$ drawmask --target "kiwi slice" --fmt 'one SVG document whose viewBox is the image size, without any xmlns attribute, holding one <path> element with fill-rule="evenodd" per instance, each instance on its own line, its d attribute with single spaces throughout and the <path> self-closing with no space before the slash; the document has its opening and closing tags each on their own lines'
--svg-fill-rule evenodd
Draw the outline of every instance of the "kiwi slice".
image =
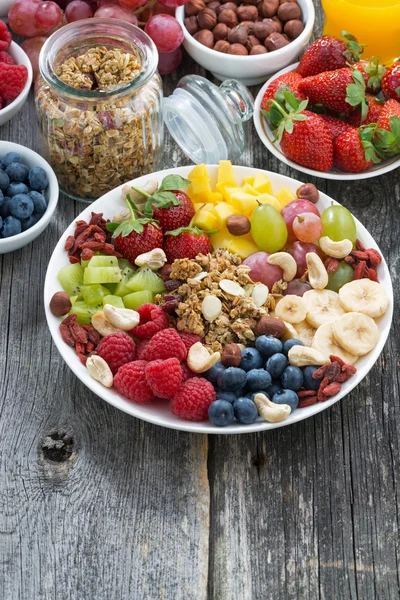
<svg viewBox="0 0 400 600">
<path fill-rule="evenodd" d="M 61 268 L 57 276 L 60 283 L 63 288 L 68 294 L 70 296 L 76 296 L 80 294 L 80 290 L 83 283 L 83 277 L 84 271 L 82 266 L 78 263 L 67 265 Z"/>
<path fill-rule="evenodd" d="M 102 305 L 104 296 L 109 294 L 109 290 L 101 285 L 99 284 L 95 284 L 91 285 L 86 285 L 82 286 L 81 291 L 84 301 L 87 305 L 91 306 L 95 306 Z"/>
<path fill-rule="evenodd" d="M 84 284 L 87 285 L 101 283 L 107 284 L 110 283 L 117 283 L 121 281 L 121 271 L 119 267 L 87 267 L 84 271 Z"/>
<path fill-rule="evenodd" d="M 107 295 L 103 297 L 103 305 L 108 304 L 109 304 L 117 308 L 125 308 L 122 298 L 118 296 L 114 295 Z"/>
<path fill-rule="evenodd" d="M 131 279 L 127 283 L 127 287 L 133 292 L 145 291 L 146 290 L 151 292 L 154 294 L 162 293 L 165 289 L 163 280 L 154 272 L 150 268 L 146 267 L 141 267 L 143 268 L 138 269 Z"/>
<path fill-rule="evenodd" d="M 118 260 L 115 256 L 101 255 L 94 255 L 90 260 L 88 266 L 89 268 L 98 267 L 119 267 Z"/>
<path fill-rule="evenodd" d="M 128 261 L 125 262 L 129 263 L 123 267 L 121 274 L 122 278 L 120 283 L 116 284 L 115 288 L 112 292 L 114 295 L 122 297 L 123 296 L 130 293 L 131 289 L 126 286 L 127 282 L 131 279 L 134 274 L 134 270 Z M 119 260 L 125 260 L 124 258 Z"/>
<path fill-rule="evenodd" d="M 142 291 L 135 292 L 124 296 L 123 301 L 125 308 L 133 309 L 134 310 L 144 304 L 153 302 L 153 293 L 147 289 Z"/>
<path fill-rule="evenodd" d="M 77 301 L 72 307 L 69 314 L 77 314 L 77 322 L 82 325 L 87 325 L 91 324 L 91 320 L 92 316 L 98 312 L 102 305 L 99 307 L 89 306 L 85 303 L 81 301 Z"/>
</svg>

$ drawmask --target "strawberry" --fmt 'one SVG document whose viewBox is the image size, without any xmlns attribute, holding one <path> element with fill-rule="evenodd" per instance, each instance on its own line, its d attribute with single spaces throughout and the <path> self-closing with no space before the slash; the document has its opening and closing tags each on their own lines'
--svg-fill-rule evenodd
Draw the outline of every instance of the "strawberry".
<svg viewBox="0 0 400 600">
<path fill-rule="evenodd" d="M 400 105 L 395 99 L 389 99 L 385 104 L 381 112 L 379 121 L 378 123 L 380 128 L 390 131 L 391 127 L 390 126 L 390 121 L 393 116 L 400 118 Z"/>
<path fill-rule="evenodd" d="M 366 83 L 367 87 L 366 91 L 371 94 L 375 94 L 379 92 L 381 87 L 381 81 L 387 69 L 380 62 L 379 57 L 374 57 L 368 60 L 359 61 L 353 64 L 352 63 L 352 67 L 360 71 L 363 75 L 367 77 Z"/>
<path fill-rule="evenodd" d="M 367 108 L 367 104 L 365 98 L 365 88 L 366 86 L 364 78 L 368 78 L 357 70 L 349 68 L 343 68 L 338 70 L 325 72 L 309 77 L 303 79 L 299 84 L 299 92 L 305 95 L 309 100 L 310 104 L 322 104 L 325 108 L 340 112 L 348 111 L 352 107 L 361 106 L 363 116 L 366 116 Z"/>
<path fill-rule="evenodd" d="M 284 103 L 279 103 L 275 100 L 271 101 L 271 107 L 268 112 L 262 111 L 275 127 L 275 140 L 280 141 L 281 150 L 286 157 L 301 165 L 320 171 L 327 171 L 332 167 L 333 159 L 333 143 L 328 127 L 318 115 L 306 110 L 307 101 L 300 102 L 291 92 L 284 92 Z"/>
<path fill-rule="evenodd" d="M 324 122 L 328 127 L 333 141 L 335 141 L 338 136 L 347 131 L 353 130 L 353 126 L 346 122 L 334 117 L 326 115 L 318 115 Z"/>
<path fill-rule="evenodd" d="M 173 206 L 165 208 L 158 208 L 154 207 L 153 210 L 154 218 L 158 220 L 161 228 L 164 233 L 168 231 L 183 227 L 189 224 L 195 212 L 192 202 L 187 194 L 179 190 L 173 190 L 172 192 L 180 202 L 180 206 Z"/>
<path fill-rule="evenodd" d="M 296 70 L 302 77 L 307 77 L 328 71 L 332 71 L 346 67 L 349 62 L 354 62 L 359 60 L 359 56 L 363 49 L 352 35 L 342 30 L 341 38 L 333 36 L 323 36 L 314 41 L 306 50 Z"/>
<path fill-rule="evenodd" d="M 306 99 L 297 93 L 299 84 L 302 79 L 301 75 L 295 71 L 291 71 L 280 76 L 270 83 L 265 92 L 261 103 L 261 107 L 266 110 L 269 110 L 267 105 L 268 101 L 274 99 L 277 92 L 279 88 L 283 87 L 285 91 L 289 91 L 296 95 L 301 100 Z"/>
<path fill-rule="evenodd" d="M 387 99 L 395 99 L 400 102 L 400 62 L 396 62 L 388 69 L 382 79 L 381 83 L 382 91 L 384 95 Z"/>
<path fill-rule="evenodd" d="M 334 142 L 334 165 L 343 171 L 355 173 L 364 171 L 371 167 L 374 163 L 379 163 L 380 159 L 372 142 L 376 129 L 373 125 L 354 130 L 342 133 Z"/>
<path fill-rule="evenodd" d="M 383 157 L 388 158 L 400 154 L 400 103 L 394 99 L 390 99 L 385 104 L 382 110 L 378 124 L 379 128 L 376 132 L 376 139 L 375 144 L 379 149 L 383 156 Z"/>
<path fill-rule="evenodd" d="M 373 123 L 378 123 L 380 115 L 384 106 L 384 101 L 378 99 L 371 95 L 367 95 L 366 98 L 368 106 L 368 110 L 366 118 L 362 121 L 361 109 L 359 107 L 353 111 L 349 112 L 346 117 L 347 122 L 355 127 L 359 127 L 362 125 L 367 125 Z"/>
</svg>

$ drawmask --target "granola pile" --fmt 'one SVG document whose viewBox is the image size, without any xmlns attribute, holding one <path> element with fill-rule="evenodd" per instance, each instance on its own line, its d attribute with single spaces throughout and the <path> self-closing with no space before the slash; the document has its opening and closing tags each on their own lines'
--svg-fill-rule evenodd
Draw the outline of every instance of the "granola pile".
<svg viewBox="0 0 400 600">
<path fill-rule="evenodd" d="M 256 339 L 255 328 L 259 319 L 275 309 L 275 297 L 271 293 L 262 307 L 257 307 L 251 296 L 255 284 L 249 277 L 249 267 L 242 264 L 240 257 L 223 249 L 219 249 L 212 254 L 204 255 L 198 255 L 195 260 L 183 259 L 173 261 L 170 277 L 173 280 L 181 280 L 181 284 L 174 293 L 178 295 L 180 300 L 176 313 L 178 315 L 176 326 L 178 330 L 199 335 L 204 338 L 204 343 L 212 352 L 221 351 L 224 345 L 232 342 L 241 343 L 247 345 Z M 207 321 L 202 314 L 202 301 L 209 294 L 217 296 L 222 301 L 222 310 L 219 316 L 212 322 Z M 244 289 L 245 295 L 231 295 L 224 291 L 219 285 L 222 280 L 230 280 L 236 282 Z M 155 298 L 156 303 L 163 304 L 164 298 L 160 295 Z"/>
</svg>

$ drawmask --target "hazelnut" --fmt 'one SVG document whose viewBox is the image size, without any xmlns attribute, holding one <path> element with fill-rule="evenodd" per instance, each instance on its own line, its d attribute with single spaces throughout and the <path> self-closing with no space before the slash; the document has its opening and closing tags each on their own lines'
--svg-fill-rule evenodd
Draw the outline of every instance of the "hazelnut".
<svg viewBox="0 0 400 600">
<path fill-rule="evenodd" d="M 214 45 L 214 37 L 211 31 L 207 30 L 208 29 L 204 29 L 194 34 L 194 39 L 203 45 L 211 49 Z"/>
<path fill-rule="evenodd" d="M 220 2 L 216 1 L 218 0 L 213 0 L 213 1 L 207 4 L 207 8 L 216 12 L 216 14 L 220 6 Z"/>
<path fill-rule="evenodd" d="M 214 28 L 212 32 L 214 36 L 214 38 L 217 42 L 221 40 L 226 40 L 230 31 L 230 29 L 223 23 L 218 23 Z"/>
<path fill-rule="evenodd" d="M 228 2 L 220 6 L 217 12 L 218 14 L 224 10 L 233 10 L 235 13 L 236 14 L 238 10 L 238 9 L 237 5 L 232 2 Z"/>
<path fill-rule="evenodd" d="M 58 316 L 63 316 L 67 314 L 72 309 L 72 304 L 69 295 L 65 292 L 56 292 L 51 298 L 49 306 L 51 311 L 53 315 Z"/>
<path fill-rule="evenodd" d="M 163 281 L 167 281 L 170 277 L 170 276 L 172 269 L 172 265 L 167 263 L 166 262 L 157 273 Z"/>
<path fill-rule="evenodd" d="M 240 24 L 230 30 L 228 37 L 228 39 L 229 43 L 233 44 L 237 43 L 240 44 L 245 45 L 248 35 L 247 28 L 242 26 Z"/>
<path fill-rule="evenodd" d="M 216 42 L 213 49 L 219 52 L 226 53 L 227 53 L 228 50 L 230 46 L 229 42 L 228 42 L 225 40 L 220 40 Z"/>
<path fill-rule="evenodd" d="M 270 35 L 270 34 L 275 32 L 275 30 L 274 26 L 272 22 L 269 23 L 265 22 L 256 22 L 253 26 L 251 32 L 252 34 L 260 40 L 263 40 Z"/>
<path fill-rule="evenodd" d="M 233 10 L 229 9 L 227 9 L 219 13 L 218 18 L 218 22 L 226 24 L 229 28 L 233 28 L 234 27 L 238 24 L 238 20 L 236 14 Z"/>
<path fill-rule="evenodd" d="M 255 21 L 258 17 L 258 11 L 256 7 L 254 6 L 247 6 L 243 5 L 238 8 L 237 13 L 238 17 L 240 21 Z"/>
<path fill-rule="evenodd" d="M 319 200 L 319 192 L 315 185 L 311 183 L 307 183 L 302 185 L 296 190 L 296 194 L 298 198 L 304 199 L 308 200 L 314 204 L 316 204 Z"/>
<path fill-rule="evenodd" d="M 196 16 L 200 11 L 204 9 L 206 5 L 205 4 L 202 0 L 189 0 L 185 6 L 185 16 L 189 17 L 192 16 Z"/>
<path fill-rule="evenodd" d="M 271 20 L 273 21 L 275 26 L 276 32 L 281 33 L 282 33 L 283 29 L 282 24 L 280 20 L 277 16 L 273 16 Z"/>
<path fill-rule="evenodd" d="M 224 366 L 231 367 L 238 367 L 240 364 L 242 359 L 242 355 L 240 347 L 235 343 L 230 343 L 225 346 L 222 353 L 220 361 Z"/>
<path fill-rule="evenodd" d="M 279 3 L 280 5 L 286 3 L 293 3 L 297 4 L 298 2 L 298 0 L 279 0 Z"/>
<path fill-rule="evenodd" d="M 228 3 L 228 2 L 232 2 L 237 6 L 241 5 L 242 1 L 243 0 L 221 0 L 221 3 L 222 5 Z"/>
<path fill-rule="evenodd" d="M 293 40 L 297 38 L 303 31 L 304 29 L 304 25 L 301 20 L 294 19 L 292 20 L 287 21 L 284 27 L 284 33 L 288 35 L 289 38 Z"/>
<path fill-rule="evenodd" d="M 277 338 L 281 338 L 285 332 L 286 328 L 284 321 L 280 319 L 275 317 L 263 316 L 258 322 L 255 328 L 255 332 L 257 336 L 266 335 L 270 335 Z"/>
<path fill-rule="evenodd" d="M 289 44 L 289 42 L 284 36 L 280 34 L 275 32 L 275 33 L 270 34 L 265 40 L 264 44 L 267 49 L 267 50 L 271 52 L 279 49 Z"/>
<path fill-rule="evenodd" d="M 251 230 L 251 225 L 249 220 L 246 216 L 242 215 L 231 215 L 226 222 L 226 226 L 230 234 L 236 236 L 241 236 L 246 234 Z"/>
<path fill-rule="evenodd" d="M 254 46 L 253 46 L 250 51 L 250 55 L 256 55 L 263 54 L 268 52 L 266 48 L 263 46 L 259 44 Z"/>
<path fill-rule="evenodd" d="M 264 0 L 258 4 L 258 11 L 260 15 L 264 17 L 269 18 L 273 17 L 277 13 L 279 5 L 279 1 L 277 0 Z"/>
<path fill-rule="evenodd" d="M 300 18 L 301 14 L 300 7 L 295 3 L 287 2 L 280 5 L 278 9 L 277 15 L 281 21 L 288 21 L 294 19 L 296 20 Z"/>
<path fill-rule="evenodd" d="M 207 30 L 211 30 L 216 26 L 217 20 L 216 13 L 210 9 L 206 8 L 200 12 L 197 16 L 197 21 L 200 29 Z"/>
<path fill-rule="evenodd" d="M 253 5 L 255 6 L 261 1 L 259 0 L 246 0 L 246 3 L 244 4 L 240 3 L 241 6 Z"/>
<path fill-rule="evenodd" d="M 229 54 L 238 55 L 248 55 L 248 51 L 247 51 L 246 47 L 239 43 L 233 43 L 235 44 L 231 44 L 229 48 L 227 53 Z"/>
<path fill-rule="evenodd" d="M 246 43 L 246 47 L 250 53 L 251 49 L 255 46 L 259 45 L 259 40 L 253 35 L 249 35 Z"/>
<path fill-rule="evenodd" d="M 249 21 L 245 20 L 247 21 L 241 21 L 240 23 L 241 25 L 246 27 L 248 31 L 249 34 L 253 25 L 253 21 Z"/>
<path fill-rule="evenodd" d="M 184 20 L 184 24 L 186 28 L 190 35 L 193 35 L 198 32 L 199 29 L 196 16 L 189 16 L 191 17 L 186 17 Z"/>
</svg>

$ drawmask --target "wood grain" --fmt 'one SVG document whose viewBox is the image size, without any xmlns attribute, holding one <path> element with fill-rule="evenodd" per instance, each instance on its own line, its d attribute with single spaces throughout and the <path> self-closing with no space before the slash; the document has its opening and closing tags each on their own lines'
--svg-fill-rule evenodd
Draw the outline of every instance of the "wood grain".
<svg viewBox="0 0 400 600">
<path fill-rule="evenodd" d="M 113 409 L 86 389 L 68 370 L 52 342 L 44 318 L 42 292 L 47 263 L 61 233 L 83 207 L 62 197 L 54 220 L 39 239 L 26 248 L 0 258 L 0 598 L 6 600 L 124 600 L 128 599 L 291 600 L 395 600 L 400 596 L 399 579 L 400 416 L 399 397 L 400 316 L 397 302 L 392 333 L 380 359 L 364 381 L 341 403 L 310 420 L 267 433 L 232 437 L 189 435 L 146 424 Z M 352 210 L 380 244 L 390 266 L 396 299 L 400 292 L 399 219 L 400 188 L 396 172 L 373 180 L 345 183 L 314 179 L 316 185 Z M 40 149 L 31 97 L 20 114 L 0 129 L 0 138 Z M 250 122 L 246 124 L 249 146 L 238 163 L 268 169 L 306 181 L 306 176 L 286 167 L 262 147 Z M 163 162 L 165 167 L 190 163 L 167 135 Z M 184 73 L 203 72 L 187 57 L 177 73 L 164 79 L 167 96 Z M 321 30 L 322 12 L 317 2 L 317 32 Z"/>
</svg>

